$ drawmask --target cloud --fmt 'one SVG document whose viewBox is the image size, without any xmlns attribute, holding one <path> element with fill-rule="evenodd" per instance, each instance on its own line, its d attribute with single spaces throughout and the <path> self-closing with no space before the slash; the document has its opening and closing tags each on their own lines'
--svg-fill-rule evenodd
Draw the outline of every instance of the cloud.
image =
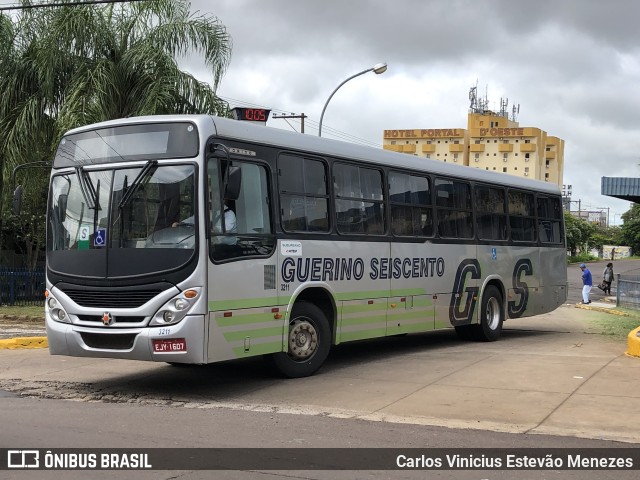
<svg viewBox="0 0 640 480">
<path fill-rule="evenodd" d="M 520 104 L 519 124 L 538 127 L 565 140 L 565 184 L 573 184 L 574 198 L 594 207 L 610 206 L 617 214 L 626 211 L 629 203 L 600 195 L 600 176 L 640 176 L 640 97 L 637 91 L 640 84 L 640 3 L 633 0 L 614 0 L 607 2 L 586 2 L 579 0 L 520 2 L 505 0 L 397 0 L 393 2 L 377 0 L 344 2 L 336 0 L 219 0 L 215 2 L 192 0 L 192 7 L 217 16 L 232 36 L 234 46 L 231 65 L 218 90 L 222 97 L 307 115 L 306 133 L 315 134 L 324 102 L 336 86 L 346 78 L 383 60 L 390 65 L 385 75 L 366 74 L 345 84 L 333 97 L 325 115 L 326 136 L 338 135 L 335 130 L 380 146 L 384 128 L 412 128 L 465 127 L 470 88 L 477 83 L 480 96 L 488 95 L 490 108 L 499 109 L 500 98 L 509 99 L 509 107 Z M 299 121 L 270 120 L 268 125 L 280 128 L 299 128 Z M 198 75 L 206 75 L 200 66 L 189 62 L 186 67 Z"/>
</svg>

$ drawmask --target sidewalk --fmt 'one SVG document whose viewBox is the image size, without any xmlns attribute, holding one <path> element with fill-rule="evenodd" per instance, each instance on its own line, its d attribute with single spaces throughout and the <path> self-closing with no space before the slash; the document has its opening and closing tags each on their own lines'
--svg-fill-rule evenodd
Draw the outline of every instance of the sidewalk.
<svg viewBox="0 0 640 480">
<path fill-rule="evenodd" d="M 258 358 L 190 368 L 176 368 L 164 364 L 121 360 L 50 356 L 47 350 L 0 350 L 0 389 L 31 397 L 71 399 L 78 401 L 124 402 L 146 405 L 169 405 L 178 408 L 223 408 L 330 416 L 364 420 L 477 429 L 519 433 L 535 433 L 606 439 L 640 443 L 640 429 L 636 419 L 640 410 L 640 359 L 625 356 L 626 341 L 594 333 L 589 324 L 608 314 L 594 309 L 593 303 L 590 310 L 565 306 L 549 314 L 506 322 L 501 341 L 489 343 L 461 341 L 449 330 L 340 345 L 333 350 L 326 365 L 313 377 L 293 380 L 274 379 Z"/>
</svg>

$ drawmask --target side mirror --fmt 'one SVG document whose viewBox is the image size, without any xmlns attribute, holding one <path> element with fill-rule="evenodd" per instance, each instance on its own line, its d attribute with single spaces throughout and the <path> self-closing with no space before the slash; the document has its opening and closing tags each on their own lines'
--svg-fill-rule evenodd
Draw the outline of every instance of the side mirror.
<svg viewBox="0 0 640 480">
<path fill-rule="evenodd" d="M 23 188 L 21 185 L 18 185 L 15 190 L 13 195 L 12 204 L 12 212 L 14 215 L 18 215 L 21 211 L 21 207 Z"/>
<path fill-rule="evenodd" d="M 227 181 L 224 196 L 225 199 L 233 200 L 237 200 L 239 197 L 241 187 L 242 169 L 238 166 L 230 166 L 229 168 Z"/>
</svg>

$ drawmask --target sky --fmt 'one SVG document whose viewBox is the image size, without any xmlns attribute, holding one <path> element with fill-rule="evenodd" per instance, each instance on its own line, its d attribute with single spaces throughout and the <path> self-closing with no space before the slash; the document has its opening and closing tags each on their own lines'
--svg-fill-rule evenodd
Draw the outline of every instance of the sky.
<svg viewBox="0 0 640 480">
<path fill-rule="evenodd" d="M 466 128 L 470 88 L 477 85 L 479 95 L 488 98 L 491 110 L 500 110 L 500 98 L 509 100 L 509 112 L 513 105 L 521 105 L 517 120 L 524 127 L 537 127 L 565 140 L 565 167 L 563 184 L 572 186 L 572 210 L 594 210 L 609 209 L 610 224 L 622 224 L 620 215 L 629 209 L 630 202 L 601 195 L 601 176 L 640 176 L 640 2 L 633 0 L 533 0 L 351 0 L 191 0 L 192 10 L 217 17 L 233 39 L 231 62 L 218 87 L 218 94 L 233 106 L 263 106 L 279 114 L 306 114 L 305 134 L 317 135 L 322 108 L 333 90 L 345 79 L 382 61 L 389 65 L 385 74 L 366 73 L 342 85 L 328 104 L 323 121 L 322 136 L 381 147 L 384 129 Z M 267 126 L 300 131 L 300 119 L 269 119 Z M 208 74 L 195 58 L 188 58 L 182 67 L 206 82 Z"/>
</svg>

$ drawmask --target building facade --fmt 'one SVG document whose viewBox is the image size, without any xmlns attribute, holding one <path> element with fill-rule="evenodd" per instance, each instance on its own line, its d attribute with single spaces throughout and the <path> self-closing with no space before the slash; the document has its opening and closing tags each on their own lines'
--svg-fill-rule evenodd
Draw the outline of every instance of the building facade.
<svg viewBox="0 0 640 480">
<path fill-rule="evenodd" d="M 469 113 L 467 129 L 453 128 L 398 130 L 384 130 L 383 145 L 384 149 L 457 164 L 550 182 L 562 186 L 564 162 L 564 140 L 547 134 L 548 133 L 536 127 L 520 127 L 518 122 L 492 112 Z"/>
</svg>

